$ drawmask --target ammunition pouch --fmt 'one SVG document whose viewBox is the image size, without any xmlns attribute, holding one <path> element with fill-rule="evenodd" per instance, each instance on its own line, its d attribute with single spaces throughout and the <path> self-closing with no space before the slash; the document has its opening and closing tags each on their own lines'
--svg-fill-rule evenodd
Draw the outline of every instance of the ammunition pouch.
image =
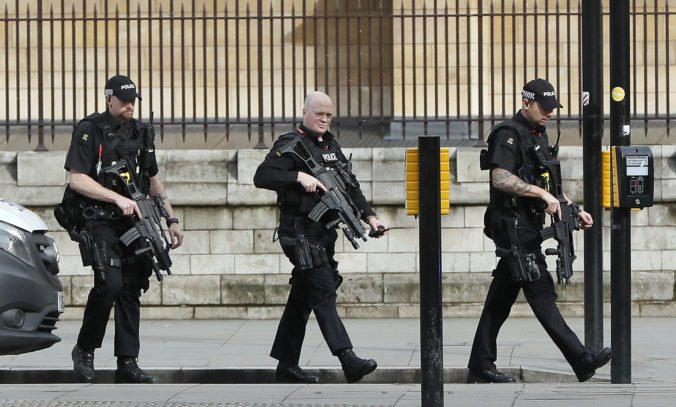
<svg viewBox="0 0 676 407">
<path fill-rule="evenodd" d="M 330 272 L 333 278 L 335 285 L 335 291 L 339 288 L 343 281 L 343 277 L 338 273 L 338 262 L 330 258 L 325 247 L 319 244 L 311 243 L 304 235 L 300 234 L 296 237 L 280 236 L 279 241 L 284 251 L 295 266 L 292 272 L 292 276 L 289 281 L 289 284 L 293 284 L 303 280 L 307 275 L 307 273 L 312 273 L 321 268 Z"/>
<path fill-rule="evenodd" d="M 540 279 L 540 270 L 535 257 L 534 253 L 521 253 L 518 249 L 514 250 L 510 250 L 503 248 L 496 248 L 496 254 L 497 256 L 505 259 L 513 282 L 518 283 L 525 283 Z"/>
<path fill-rule="evenodd" d="M 310 242 L 303 234 L 299 234 L 295 237 L 283 236 L 279 237 L 280 243 L 284 251 L 291 259 L 295 267 L 299 270 L 303 271 L 325 266 L 332 270 L 334 269 L 331 264 L 326 250 L 323 246 Z"/>
<path fill-rule="evenodd" d="M 310 244 L 310 252 L 312 259 L 314 267 L 324 267 L 331 268 L 328 256 L 326 249 L 322 246 L 318 245 Z"/>
<path fill-rule="evenodd" d="M 304 216 L 297 216 L 282 212 L 280 219 L 280 225 L 275 233 L 285 254 L 294 266 L 289 284 L 293 284 L 303 279 L 306 273 L 312 273 L 315 269 L 324 268 L 332 273 L 337 289 L 341 284 L 343 279 L 338 272 L 338 264 L 329 253 L 325 244 L 326 239 L 330 240 L 335 239 L 335 230 L 326 230 L 322 223 L 308 222 L 308 218 Z"/>
</svg>

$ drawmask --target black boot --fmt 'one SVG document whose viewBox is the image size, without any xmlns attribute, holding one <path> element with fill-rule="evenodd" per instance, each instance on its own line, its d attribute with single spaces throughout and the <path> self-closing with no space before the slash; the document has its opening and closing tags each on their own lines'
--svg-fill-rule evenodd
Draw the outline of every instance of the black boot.
<svg viewBox="0 0 676 407">
<path fill-rule="evenodd" d="M 74 366 L 73 367 L 74 373 L 78 380 L 85 383 L 94 383 L 95 379 L 94 360 L 94 351 L 86 351 L 82 349 L 76 344 L 73 349 L 71 354 Z"/>
<path fill-rule="evenodd" d="M 597 369 L 603 366 L 609 362 L 611 358 L 611 348 L 604 348 L 597 352 L 588 352 L 583 356 L 578 364 L 574 369 L 575 374 L 580 382 L 584 382 L 593 377 Z"/>
<path fill-rule="evenodd" d="M 469 370 L 467 378 L 467 383 L 514 383 L 514 378 L 503 373 L 494 368 L 490 369 L 480 370 Z"/>
<path fill-rule="evenodd" d="M 337 355 L 340 361 L 347 383 L 354 383 L 360 380 L 366 375 L 370 373 L 376 369 L 377 365 L 376 361 L 369 359 L 362 359 L 356 356 L 352 349 L 342 349 Z"/>
<path fill-rule="evenodd" d="M 139 368 L 134 357 L 118 357 L 117 364 L 117 369 L 115 373 L 115 383 L 142 383 L 151 384 L 157 382 L 157 378 L 149 375 Z"/>
<path fill-rule="evenodd" d="M 275 383 L 318 383 L 319 378 L 316 376 L 309 375 L 304 371 L 297 365 L 288 365 L 283 363 L 279 363 L 276 369 L 275 376 Z"/>
</svg>

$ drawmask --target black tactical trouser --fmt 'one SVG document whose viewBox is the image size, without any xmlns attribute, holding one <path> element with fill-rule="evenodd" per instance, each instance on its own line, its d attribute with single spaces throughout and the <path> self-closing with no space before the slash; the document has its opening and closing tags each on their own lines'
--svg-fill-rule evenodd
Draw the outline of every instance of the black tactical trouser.
<svg viewBox="0 0 676 407">
<path fill-rule="evenodd" d="M 352 348 L 352 344 L 345 328 L 336 310 L 336 291 L 343 279 L 338 274 L 333 256 L 333 247 L 337 236 L 335 231 L 327 231 L 328 235 L 318 239 L 310 238 L 312 242 L 326 249 L 330 264 L 322 264 L 307 270 L 300 270 L 295 266 L 290 280 L 291 290 L 282 316 L 280 321 L 270 355 L 281 362 L 291 365 L 298 365 L 310 313 L 314 312 L 322 334 L 333 356 L 343 349 Z M 296 264 L 292 247 L 282 245 L 283 250 L 292 263 Z M 280 235 L 284 232 L 280 226 Z"/>
<path fill-rule="evenodd" d="M 140 293 L 141 287 L 147 288 L 148 278 L 151 272 L 151 266 L 145 258 L 136 257 L 126 248 L 122 248 L 118 238 L 119 234 L 107 222 L 95 222 L 92 229 L 92 236 L 99 246 L 105 242 L 107 258 L 103 277 L 100 272 L 94 271 L 94 287 L 90 290 L 84 313 L 83 321 L 77 341 L 79 347 L 86 350 L 94 350 L 101 347 L 112 307 L 115 306 L 115 327 L 114 350 L 115 356 L 137 357 L 139 353 Z M 110 265 L 112 258 L 115 266 Z"/>
<path fill-rule="evenodd" d="M 493 280 L 488 291 L 484 307 L 477 328 L 471 351 L 468 368 L 475 371 L 496 368 L 494 363 L 497 359 L 497 337 L 501 327 L 509 315 L 512 307 L 517 298 L 519 291 L 523 289 L 525 297 L 538 320 L 572 367 L 576 368 L 587 350 L 576 335 L 565 322 L 556 304 L 557 297 L 552 276 L 547 270 L 547 266 L 539 242 L 534 240 L 538 234 L 539 228 L 532 228 L 526 227 L 519 231 L 519 240 L 529 251 L 534 253 L 540 270 L 540 278 L 528 283 L 522 284 L 513 282 L 509 268 L 509 260 L 501 258 L 493 275 Z M 504 236 L 498 229 L 493 229 L 493 237 L 497 244 L 505 245 Z M 487 219 L 487 226 L 496 226 L 495 222 Z"/>
</svg>

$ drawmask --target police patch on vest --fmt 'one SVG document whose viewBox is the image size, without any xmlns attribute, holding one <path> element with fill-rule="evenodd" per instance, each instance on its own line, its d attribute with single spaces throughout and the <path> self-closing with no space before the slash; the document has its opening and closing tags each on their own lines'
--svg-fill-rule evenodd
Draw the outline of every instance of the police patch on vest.
<svg viewBox="0 0 676 407">
<path fill-rule="evenodd" d="M 338 159 L 336 155 L 336 153 L 325 153 L 327 154 L 322 154 L 323 160 L 326 162 L 334 162 L 338 161 Z"/>
</svg>

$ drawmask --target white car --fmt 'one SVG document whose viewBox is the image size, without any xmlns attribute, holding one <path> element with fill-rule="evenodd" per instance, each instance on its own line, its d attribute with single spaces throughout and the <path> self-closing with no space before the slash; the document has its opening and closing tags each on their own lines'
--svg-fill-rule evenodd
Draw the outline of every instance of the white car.
<svg viewBox="0 0 676 407">
<path fill-rule="evenodd" d="M 20 354 L 50 347 L 61 339 L 52 333 L 64 308 L 62 284 L 57 276 L 59 256 L 54 240 L 46 236 L 47 226 L 43 220 L 33 212 L 16 203 L 0 198 L 0 354 Z"/>
</svg>

